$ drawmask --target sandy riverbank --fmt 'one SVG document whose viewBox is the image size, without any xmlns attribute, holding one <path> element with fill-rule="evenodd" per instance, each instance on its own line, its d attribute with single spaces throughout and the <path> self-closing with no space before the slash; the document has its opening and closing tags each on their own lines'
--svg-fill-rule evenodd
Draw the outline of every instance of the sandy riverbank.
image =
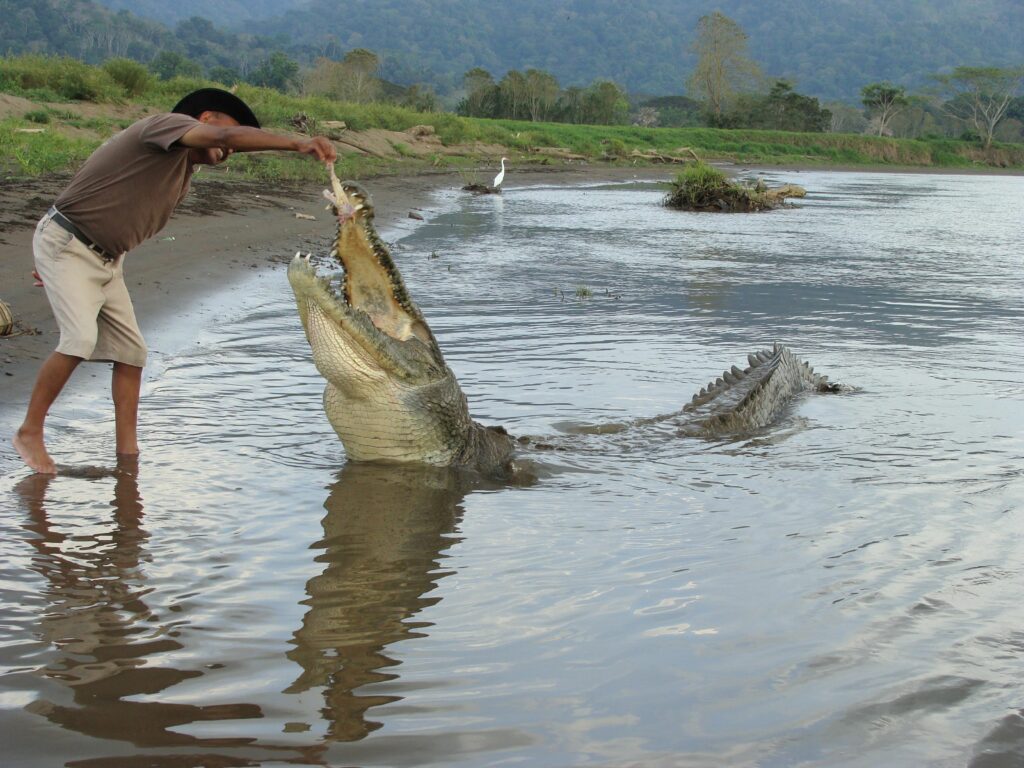
<svg viewBox="0 0 1024 768">
<path fill-rule="evenodd" d="M 272 290 L 289 291 L 283 270 L 295 251 L 317 251 L 334 230 L 320 193 L 324 185 L 301 185 L 278 189 L 266 184 L 228 182 L 214 172 L 196 178 L 192 193 L 162 232 L 127 256 L 126 278 L 141 326 L 152 352 L 148 376 L 158 375 L 160 358 L 193 343 L 203 324 L 214 322 L 218 312 L 230 312 L 237 302 L 231 291 L 254 272 L 274 272 Z M 9 467 L 15 456 L 8 440 L 22 417 L 40 363 L 55 347 L 59 336 L 44 291 L 33 286 L 31 244 L 35 224 L 68 180 L 60 177 L 0 184 L 0 298 L 11 306 L 21 332 L 12 337 L 0 337 L 0 466 Z M 431 192 L 442 189 L 458 189 L 464 182 L 458 174 L 423 174 L 405 177 L 381 177 L 363 182 L 374 199 L 378 229 L 387 240 L 401 233 L 403 227 L 416 225 L 409 212 L 428 217 Z M 581 167 L 511 172 L 506 181 L 506 195 L 518 186 L 554 181 L 565 184 L 634 178 L 667 179 L 675 173 L 673 168 L 649 169 Z M 107 386 L 109 365 L 97 364 L 80 367 L 55 407 L 56 412 L 67 399 L 88 392 L 91 397 Z"/>
</svg>

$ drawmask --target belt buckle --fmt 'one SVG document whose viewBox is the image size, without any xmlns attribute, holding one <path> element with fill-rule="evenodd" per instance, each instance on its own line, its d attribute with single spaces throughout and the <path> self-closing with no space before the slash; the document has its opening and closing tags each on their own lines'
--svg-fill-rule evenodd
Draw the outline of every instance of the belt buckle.
<svg viewBox="0 0 1024 768">
<path fill-rule="evenodd" d="M 104 262 L 109 263 L 116 260 L 116 256 L 107 253 L 105 250 L 93 243 L 89 243 L 86 247 L 102 259 Z"/>
</svg>

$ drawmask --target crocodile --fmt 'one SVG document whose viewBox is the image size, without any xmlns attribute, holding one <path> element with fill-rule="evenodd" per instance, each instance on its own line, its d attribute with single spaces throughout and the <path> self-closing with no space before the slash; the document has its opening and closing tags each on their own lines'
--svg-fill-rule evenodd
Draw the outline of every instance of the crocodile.
<svg viewBox="0 0 1024 768">
<path fill-rule="evenodd" d="M 344 271 L 340 285 L 318 275 L 308 256 L 296 254 L 287 271 L 316 368 L 327 381 L 323 399 L 326 415 L 345 447 L 346 456 L 352 461 L 415 462 L 438 466 L 462 467 L 490 474 L 506 466 L 513 454 L 513 440 L 502 427 L 483 426 L 470 417 L 467 401 L 427 322 L 409 294 L 388 249 L 374 227 L 374 209 L 368 193 L 355 183 L 341 183 L 331 168 L 332 192 L 325 192 L 339 220 L 331 253 L 340 261 Z"/>
<path fill-rule="evenodd" d="M 315 366 L 326 381 L 323 401 L 326 415 L 343 444 L 349 461 L 409 463 L 466 468 L 491 475 L 508 471 L 519 443 L 500 426 L 484 426 L 471 417 L 466 399 L 429 326 L 408 291 L 389 250 L 374 228 L 374 207 L 368 193 L 355 182 L 341 182 L 329 165 L 332 189 L 324 192 L 339 223 L 330 253 L 344 268 L 340 281 L 319 275 L 309 255 L 295 254 L 287 271 Z M 696 394 L 679 412 L 655 419 L 675 422 L 681 435 L 710 436 L 751 432 L 770 424 L 796 393 L 808 390 L 834 391 L 838 388 L 781 344 L 749 355 L 747 368 L 733 367 Z"/>
</svg>

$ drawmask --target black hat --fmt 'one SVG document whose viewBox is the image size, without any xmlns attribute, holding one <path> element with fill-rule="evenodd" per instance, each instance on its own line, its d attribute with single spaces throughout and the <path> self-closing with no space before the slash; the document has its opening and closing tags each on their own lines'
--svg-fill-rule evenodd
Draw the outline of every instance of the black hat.
<svg viewBox="0 0 1024 768">
<path fill-rule="evenodd" d="M 181 99 L 173 108 L 171 112 L 183 114 L 198 118 L 204 111 L 215 111 L 228 115 L 236 120 L 240 125 L 260 128 L 259 122 L 250 108 L 237 96 L 227 91 L 215 88 L 204 88 L 192 92 Z"/>
</svg>

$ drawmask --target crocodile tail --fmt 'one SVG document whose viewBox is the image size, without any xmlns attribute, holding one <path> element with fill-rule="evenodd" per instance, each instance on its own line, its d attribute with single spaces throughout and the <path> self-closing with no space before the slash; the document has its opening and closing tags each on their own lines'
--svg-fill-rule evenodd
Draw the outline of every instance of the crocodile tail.
<svg viewBox="0 0 1024 768">
<path fill-rule="evenodd" d="M 765 349 L 748 355 L 748 367 L 742 370 L 736 366 L 733 366 L 694 395 L 689 403 L 685 406 L 683 410 L 692 410 L 698 407 L 709 403 L 724 392 L 740 383 L 754 372 L 758 368 L 770 362 L 786 348 L 776 343 L 771 349 Z"/>
</svg>

